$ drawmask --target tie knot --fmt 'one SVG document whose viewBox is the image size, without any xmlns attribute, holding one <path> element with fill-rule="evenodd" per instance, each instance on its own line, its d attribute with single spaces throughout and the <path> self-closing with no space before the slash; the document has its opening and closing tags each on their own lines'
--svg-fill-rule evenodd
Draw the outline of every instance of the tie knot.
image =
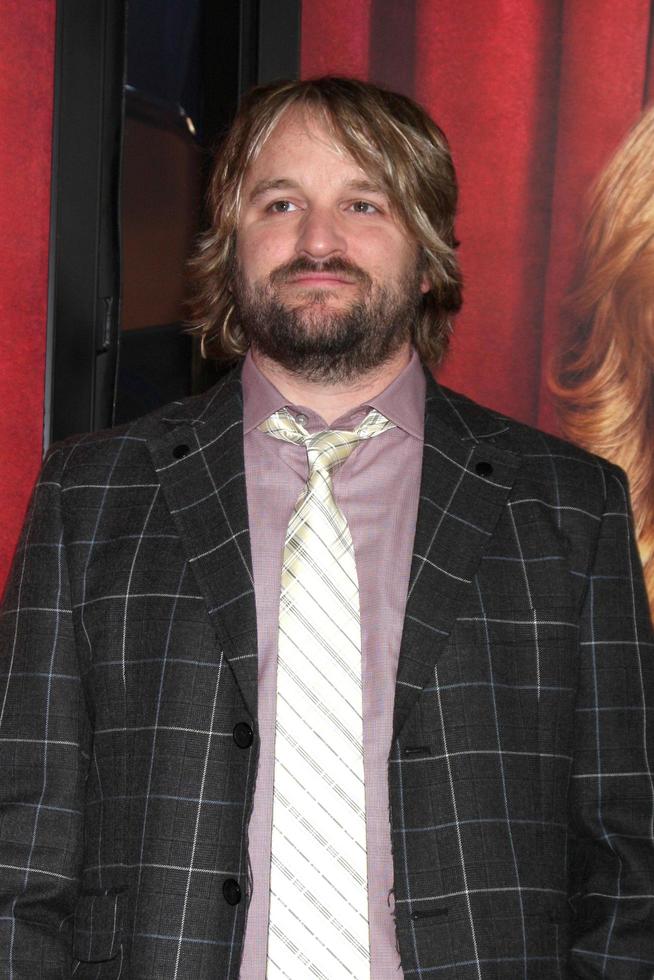
<svg viewBox="0 0 654 980">
<path fill-rule="evenodd" d="M 287 409 L 281 409 L 262 422 L 258 428 L 275 438 L 306 446 L 311 475 L 315 471 L 331 473 L 343 464 L 361 440 L 371 438 L 396 426 L 373 408 L 354 431 L 327 429 L 311 435 L 292 415 Z"/>
<path fill-rule="evenodd" d="M 306 446 L 310 472 L 319 471 L 331 473 L 338 469 L 346 460 L 359 443 L 360 437 L 356 432 L 344 430 L 325 430 L 308 437 L 305 441 Z"/>
</svg>

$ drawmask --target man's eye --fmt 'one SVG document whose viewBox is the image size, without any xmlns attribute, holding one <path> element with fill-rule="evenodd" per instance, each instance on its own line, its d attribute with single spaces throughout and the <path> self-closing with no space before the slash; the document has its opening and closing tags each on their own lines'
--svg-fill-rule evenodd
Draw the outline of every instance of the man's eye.
<svg viewBox="0 0 654 980">
<path fill-rule="evenodd" d="M 378 208 L 369 202 L 365 201 L 355 201 L 351 206 L 354 212 L 362 214 L 373 214 L 378 212 Z"/>
<path fill-rule="evenodd" d="M 291 202 L 286 200 L 274 201 L 270 206 L 269 210 L 275 213 L 288 213 L 297 210 L 297 207 Z"/>
</svg>

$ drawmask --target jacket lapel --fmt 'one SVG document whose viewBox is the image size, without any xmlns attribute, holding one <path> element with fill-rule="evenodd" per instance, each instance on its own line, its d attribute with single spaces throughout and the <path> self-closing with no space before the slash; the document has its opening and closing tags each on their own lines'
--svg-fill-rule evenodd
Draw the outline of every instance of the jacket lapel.
<svg viewBox="0 0 654 980">
<path fill-rule="evenodd" d="M 227 656 L 248 708 L 254 718 L 257 710 L 257 661 L 256 620 L 247 508 L 243 445 L 242 399 L 239 373 L 234 373 L 205 397 L 192 402 L 197 408 L 193 418 L 164 420 L 174 427 L 163 436 L 149 441 L 149 447 L 165 498 L 196 581 L 204 597 L 222 649 Z"/>
<path fill-rule="evenodd" d="M 512 486 L 521 458 L 488 441 L 507 426 L 497 417 L 452 398 L 428 376 L 421 490 L 404 626 L 399 658 L 394 713 L 394 730 L 396 737 L 422 688 L 430 681 L 432 669 L 443 649 Z M 202 399 L 192 417 L 166 420 L 171 428 L 148 443 L 161 486 L 189 562 L 205 600 L 221 647 L 227 656 L 252 717 L 257 717 L 257 663 L 256 618 L 248 522 L 243 447 L 242 400 L 239 372 L 235 372 Z"/>
<path fill-rule="evenodd" d="M 520 456 L 499 448 L 488 441 L 507 427 L 503 420 L 473 406 L 464 399 L 452 398 L 428 376 L 425 424 L 425 436 L 420 498 L 403 634 L 399 656 L 394 715 L 394 738 L 398 734 L 423 687 L 430 681 L 434 665 L 444 649 L 460 607 L 470 592 L 472 580 L 511 490 L 520 461 Z"/>
</svg>

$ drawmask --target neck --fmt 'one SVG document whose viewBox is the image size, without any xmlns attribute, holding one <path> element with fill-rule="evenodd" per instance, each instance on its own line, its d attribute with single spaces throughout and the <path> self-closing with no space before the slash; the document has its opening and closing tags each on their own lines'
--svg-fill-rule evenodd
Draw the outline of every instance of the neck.
<svg viewBox="0 0 654 980">
<path fill-rule="evenodd" d="M 407 343 L 386 362 L 375 369 L 355 379 L 329 384 L 323 381 L 312 381 L 290 372 L 252 348 L 252 358 L 258 369 L 277 389 L 289 403 L 308 407 L 319 415 L 330 425 L 338 418 L 359 405 L 368 402 L 390 385 L 408 364 L 411 356 L 411 346 Z"/>
</svg>

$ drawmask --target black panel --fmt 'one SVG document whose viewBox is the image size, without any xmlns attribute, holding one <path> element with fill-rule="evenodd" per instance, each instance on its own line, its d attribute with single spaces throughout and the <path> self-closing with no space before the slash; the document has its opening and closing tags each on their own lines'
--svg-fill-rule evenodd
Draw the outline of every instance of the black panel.
<svg viewBox="0 0 654 980">
<path fill-rule="evenodd" d="M 212 95 L 203 108 L 205 142 L 212 147 L 229 126 L 242 96 L 252 86 L 284 78 L 295 78 L 299 76 L 301 8 L 301 0 L 234 0 L 230 3 L 205 3 L 203 29 L 203 45 L 202 54 L 204 91 Z"/>
<path fill-rule="evenodd" d="M 49 345 L 45 444 L 74 432 L 105 427 L 111 423 L 117 347 L 116 338 L 119 310 L 119 247 L 118 206 L 122 117 L 125 13 L 122 0 L 59 0 L 57 11 L 57 37 L 53 169 L 53 197 L 50 266 Z"/>
<path fill-rule="evenodd" d="M 118 375 L 118 387 L 121 396 L 116 405 L 115 424 L 127 422 L 162 405 L 187 395 L 190 390 L 191 376 L 192 338 L 184 332 L 181 324 L 171 324 L 124 332 L 121 338 L 120 364 Z"/>
<path fill-rule="evenodd" d="M 299 77 L 300 45 L 301 11 L 299 0 L 260 0 L 259 13 L 258 77 L 259 83 Z"/>
</svg>

